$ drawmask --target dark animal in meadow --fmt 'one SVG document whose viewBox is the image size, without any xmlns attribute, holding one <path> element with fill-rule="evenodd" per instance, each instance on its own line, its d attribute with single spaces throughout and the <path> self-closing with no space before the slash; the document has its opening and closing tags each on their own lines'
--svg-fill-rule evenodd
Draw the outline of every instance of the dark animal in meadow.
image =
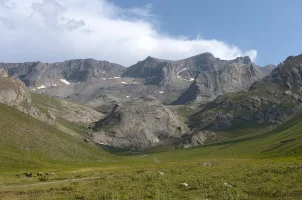
<svg viewBox="0 0 302 200">
<path fill-rule="evenodd" d="M 38 172 L 37 174 L 38 178 L 39 176 L 43 176 L 43 172 Z"/>
<path fill-rule="evenodd" d="M 32 173 L 26 173 L 28 172 L 24 173 L 25 176 L 29 178 L 30 177 L 32 177 Z"/>
</svg>

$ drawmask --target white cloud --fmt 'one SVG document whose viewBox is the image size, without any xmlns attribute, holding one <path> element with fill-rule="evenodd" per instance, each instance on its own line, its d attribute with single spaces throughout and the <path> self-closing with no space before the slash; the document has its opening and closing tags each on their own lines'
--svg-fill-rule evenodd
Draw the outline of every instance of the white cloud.
<svg viewBox="0 0 302 200">
<path fill-rule="evenodd" d="M 0 0 L 0 37 L 2 40 L 0 44 L 0 61 L 9 62 L 16 62 L 40 60 L 47 62 L 59 61 L 76 58 L 94 58 L 122 64 L 128 66 L 150 55 L 156 57 L 177 60 L 205 52 L 211 52 L 217 57 L 224 59 L 232 59 L 239 56 L 248 55 L 254 60 L 257 55 L 257 51 L 253 50 L 244 51 L 237 47 L 215 39 L 208 40 L 198 36 L 194 39 L 189 39 L 182 36 L 171 36 L 161 33 L 155 27 L 153 22 L 156 17 L 152 12 L 152 5 L 123 9 L 105 0 Z"/>
</svg>

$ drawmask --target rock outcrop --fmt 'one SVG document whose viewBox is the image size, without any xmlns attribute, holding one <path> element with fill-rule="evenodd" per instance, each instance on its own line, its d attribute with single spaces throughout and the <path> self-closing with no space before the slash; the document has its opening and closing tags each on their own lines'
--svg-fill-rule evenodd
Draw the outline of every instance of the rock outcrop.
<svg viewBox="0 0 302 200">
<path fill-rule="evenodd" d="M 234 65 L 229 69 L 238 68 L 239 65 L 244 67 L 252 65 L 257 71 L 254 75 L 262 78 L 270 73 L 270 68 L 265 68 L 265 72 L 261 71 L 259 67 L 254 64 L 249 57 L 239 57 L 233 60 L 223 60 L 216 58 L 210 53 L 205 53 L 185 59 L 177 61 L 173 61 L 165 60 L 149 57 L 143 61 L 141 61 L 134 65 L 126 69 L 127 70 L 123 73 L 123 77 L 128 77 L 143 78 L 147 84 L 160 85 L 167 85 L 176 84 L 180 82 L 185 82 L 192 83 L 197 74 L 202 72 L 209 73 L 213 76 L 213 73 L 222 71 L 230 65 Z"/>
<path fill-rule="evenodd" d="M 177 100 L 171 103 L 175 105 L 185 104 L 193 101 L 196 103 L 204 103 L 213 100 L 218 96 L 227 93 L 239 91 L 244 90 L 248 90 L 251 85 L 255 82 L 264 78 L 267 73 L 265 73 L 257 66 L 251 62 L 248 58 L 244 57 L 245 58 L 238 58 L 232 62 L 220 67 L 216 67 L 213 65 L 209 70 L 200 72 L 195 78 L 194 82 L 190 86 Z M 267 72 L 269 71 L 267 68 Z"/>
<path fill-rule="evenodd" d="M 54 63 L 31 62 L 21 63 L 0 63 L 6 71 L 7 70 L 9 75 L 17 77 L 24 82 L 27 87 L 36 88 L 43 88 L 52 86 L 65 85 L 72 84 L 70 83 L 85 82 L 94 79 L 108 78 L 119 77 L 123 73 L 125 69 L 123 66 L 105 61 L 99 61 L 92 59 L 79 59 L 77 60 L 70 60 L 62 62 Z"/>
<path fill-rule="evenodd" d="M 269 75 L 253 84 L 248 92 L 240 92 L 221 95 L 213 101 L 202 105 L 202 109 L 190 117 L 189 121 L 189 125 L 192 129 L 223 130 L 231 128 L 245 127 L 251 127 L 263 124 L 268 125 L 281 124 L 288 120 L 292 116 L 301 111 L 302 101 L 302 55 L 287 58 L 284 62 L 280 63 L 276 69 Z"/>
<path fill-rule="evenodd" d="M 94 141 L 101 144 L 120 148 L 136 150 L 141 150 L 180 138 L 184 133 L 184 124 L 178 121 L 178 117 L 167 108 L 164 107 L 157 99 L 150 97 L 144 97 L 146 98 L 133 99 L 125 102 L 120 105 L 116 105 L 111 112 L 103 119 L 90 125 L 93 132 L 91 136 Z"/>
<path fill-rule="evenodd" d="M 23 82 L 18 79 L 14 77 L 9 77 L 4 69 L 0 68 L 0 103 L 3 103 L 16 108 L 21 111 L 34 117 L 46 120 L 46 116 L 33 106 L 31 104 L 31 100 L 30 96 L 27 91 L 26 87 Z"/>
</svg>

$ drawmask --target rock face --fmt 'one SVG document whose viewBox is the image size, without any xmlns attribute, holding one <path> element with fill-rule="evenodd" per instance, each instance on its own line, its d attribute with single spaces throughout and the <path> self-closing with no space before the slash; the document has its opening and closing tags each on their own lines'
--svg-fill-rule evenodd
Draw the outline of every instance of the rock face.
<svg viewBox="0 0 302 200">
<path fill-rule="evenodd" d="M 300 111 L 302 100 L 302 92 L 301 88 L 302 84 L 302 55 L 294 57 L 290 57 L 280 64 L 278 66 L 270 75 L 261 80 L 254 83 L 248 92 L 240 92 L 222 95 L 217 98 L 213 101 L 203 105 L 202 109 L 190 117 L 189 122 L 189 126 L 194 129 L 221 130 L 225 130 L 231 128 L 235 128 L 239 126 L 249 127 L 261 124 L 271 125 L 283 123 L 296 113 Z"/>
<path fill-rule="evenodd" d="M 49 105 L 45 106 L 47 103 L 42 100 L 37 100 L 41 96 L 32 99 L 26 87 L 22 81 L 15 77 L 8 77 L 6 71 L 0 68 L 0 102 L 14 107 L 23 112 L 31 116 L 52 124 L 54 123 L 57 117 L 59 117 L 71 122 L 79 123 L 83 125 L 88 124 L 100 119 L 104 115 L 96 111 L 79 105 L 68 102 L 59 100 L 49 100 L 55 102 L 54 105 Z M 52 98 L 47 97 L 47 101 Z"/>
<path fill-rule="evenodd" d="M 270 73 L 269 68 L 266 68 L 265 73 L 259 69 L 259 67 L 254 64 L 249 57 L 239 57 L 233 60 L 228 61 L 226 60 L 220 60 L 219 58 L 215 58 L 211 53 L 206 53 L 188 58 L 183 60 L 175 61 L 163 60 L 155 58 L 149 57 L 143 61 L 141 61 L 134 65 L 126 69 L 127 70 L 123 73 L 123 77 L 130 77 L 141 78 L 145 79 L 147 84 L 160 85 L 165 85 L 174 84 L 185 81 L 189 83 L 194 81 L 196 75 L 203 72 L 215 76 L 215 73 L 221 72 L 228 73 L 227 69 L 228 70 L 233 70 L 232 73 L 240 72 L 240 66 L 243 66 L 245 68 L 253 66 L 251 70 L 255 70 L 253 76 L 261 76 L 261 78 Z M 233 74 L 235 76 L 239 74 Z"/>
<path fill-rule="evenodd" d="M 79 82 L 84 82 L 93 79 L 108 78 L 119 77 L 123 73 L 125 69 L 123 66 L 105 61 L 99 61 L 92 59 L 79 59 L 77 60 L 70 60 L 62 62 L 54 63 L 31 62 L 23 63 L 1 63 L 4 69 L 8 70 L 9 75 L 17 77 L 23 81 L 27 87 L 36 88 L 38 87 L 43 88 L 45 87 L 61 85 Z"/>
<path fill-rule="evenodd" d="M 162 105 L 161 102 L 151 97 L 146 97 L 144 98 L 135 99 L 124 102 L 120 105 L 116 105 L 111 112 L 103 119 L 92 124 L 90 128 L 94 131 L 92 134 L 92 139 L 96 142 L 101 144 L 120 148 L 136 150 L 140 150 L 161 144 L 167 141 L 171 141 L 178 138 L 179 139 L 184 133 L 184 125 L 178 121 L 178 117 Z"/>
<path fill-rule="evenodd" d="M 6 72 L 1 67 L 0 70 L 0 103 L 3 103 L 12 106 L 25 113 L 37 118 L 45 119 L 47 117 L 41 113 L 41 112 L 31 105 L 31 101 L 30 96 L 27 91 L 26 87 L 23 82 L 18 79 L 14 77 L 8 77 Z"/>
<path fill-rule="evenodd" d="M 199 73 L 195 78 L 194 82 L 190 86 L 177 100 L 172 103 L 176 105 L 183 104 L 193 101 L 197 103 L 210 101 L 214 99 L 218 96 L 222 94 L 244 90 L 246 90 L 256 81 L 260 80 L 266 76 L 270 69 L 265 69 L 265 74 L 261 69 L 261 68 L 252 63 L 249 58 L 246 57 L 242 58 L 238 58 L 234 61 L 230 61 L 222 66 L 217 65 L 213 64 L 206 70 Z"/>
<path fill-rule="evenodd" d="M 180 142 L 177 146 L 180 148 L 187 148 L 204 145 L 206 142 L 210 140 L 215 141 L 219 141 L 219 139 L 216 134 L 215 132 L 207 131 L 198 131 L 194 132 L 185 133 L 179 141 Z"/>
<path fill-rule="evenodd" d="M 8 77 L 8 75 L 6 71 L 0 66 L 0 77 L 5 77 L 3 78 Z"/>
<path fill-rule="evenodd" d="M 268 75 L 277 67 L 275 65 L 269 64 L 271 65 L 267 65 L 265 66 L 260 68 L 262 72 L 263 72 Z"/>
<path fill-rule="evenodd" d="M 273 70 L 271 74 L 260 81 L 252 85 L 251 89 L 255 89 L 259 87 L 261 87 L 261 85 L 270 84 L 275 84 L 286 89 L 293 90 L 298 90 L 299 92 L 301 85 L 302 87 L 302 54 L 299 55 L 294 57 L 295 56 L 290 56 L 283 62 L 279 64 L 275 70 Z"/>
</svg>

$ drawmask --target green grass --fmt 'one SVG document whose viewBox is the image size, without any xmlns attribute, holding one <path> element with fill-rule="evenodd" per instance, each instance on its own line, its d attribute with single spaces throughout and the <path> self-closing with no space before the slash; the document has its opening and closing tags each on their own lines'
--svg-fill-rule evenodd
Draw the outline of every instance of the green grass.
<svg viewBox="0 0 302 200">
<path fill-rule="evenodd" d="M 0 104 L 0 121 L 1 135 L 0 146 L 0 199 L 170 199 L 241 199 L 302 199 L 302 193 L 302 113 L 296 116 L 283 125 L 266 129 L 259 127 L 252 132 L 221 142 L 189 149 L 165 149 L 165 152 L 155 153 L 150 152 L 146 155 L 127 152 L 111 151 L 114 155 L 98 148 L 83 142 L 79 139 L 30 117 L 10 107 Z M 38 185 L 27 187 L 2 189 L 2 185 L 10 185 L 47 182 L 86 177 L 99 177 L 92 180 L 75 181 L 45 185 Z M 38 172 L 54 171 L 57 175 L 48 177 L 46 181 L 41 181 L 36 177 L 28 179 L 23 177 L 19 178 L 15 177 L 16 173 L 20 173 L 25 171 Z M 59 122 L 80 135 L 85 133 L 82 128 L 66 121 Z M 212 166 L 204 166 L 204 162 L 211 162 Z M 180 183 L 187 183 L 189 187 L 182 187 Z M 163 176 L 159 175 L 158 171 L 165 172 Z M 227 187 L 224 183 L 229 184 L 233 187 Z"/>
<path fill-rule="evenodd" d="M 20 171 L 28 169 L 64 166 L 71 163 L 75 165 L 86 165 L 100 162 L 106 160 L 107 153 L 97 148 L 83 142 L 83 141 L 69 135 L 64 132 L 60 131 L 54 127 L 46 124 L 23 113 L 11 107 L 1 104 L 0 105 L 0 138 L 1 136 L 0 145 L 0 171 Z"/>
</svg>

